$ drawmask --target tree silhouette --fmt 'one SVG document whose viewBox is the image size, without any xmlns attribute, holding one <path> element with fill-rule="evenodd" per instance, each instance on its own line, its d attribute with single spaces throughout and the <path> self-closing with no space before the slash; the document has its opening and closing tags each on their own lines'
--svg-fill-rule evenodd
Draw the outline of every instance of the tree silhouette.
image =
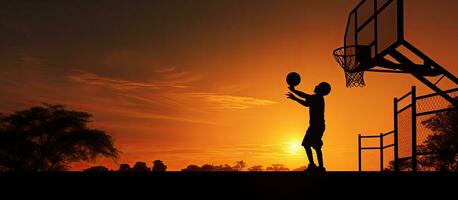
<svg viewBox="0 0 458 200">
<path fill-rule="evenodd" d="M 76 162 L 90 162 L 94 161 L 99 157 L 105 157 L 115 159 L 119 156 L 119 152 L 114 146 L 111 136 L 107 135 L 104 131 L 87 127 L 87 125 L 90 121 L 91 115 L 87 113 L 67 110 L 61 105 L 46 105 L 34 107 L 8 115 L 0 115 L 0 168 L 9 171 L 56 171 L 68 169 L 71 163 Z"/>
<path fill-rule="evenodd" d="M 156 160 L 154 161 L 153 162 L 153 167 L 152 171 L 155 172 L 165 172 L 167 168 L 167 166 L 163 163 L 164 162 L 160 160 Z"/>
<path fill-rule="evenodd" d="M 238 161 L 237 161 L 235 166 L 232 168 L 236 171 L 242 171 L 246 166 L 246 162 L 245 162 L 242 160 Z"/>
<path fill-rule="evenodd" d="M 438 154 L 434 154 L 422 156 L 418 162 L 422 167 L 427 168 L 431 168 L 435 170 L 442 171 L 458 171 L 458 158 L 456 153 L 458 153 L 458 113 L 457 109 L 452 111 L 438 113 L 429 119 L 422 122 L 422 124 L 433 132 L 432 134 L 428 136 L 424 144 L 418 147 L 420 151 L 427 152 L 439 152 Z"/>
<path fill-rule="evenodd" d="M 261 165 L 255 165 L 253 166 L 249 168 L 248 167 L 248 171 L 254 172 L 263 171 L 263 166 Z"/>
</svg>

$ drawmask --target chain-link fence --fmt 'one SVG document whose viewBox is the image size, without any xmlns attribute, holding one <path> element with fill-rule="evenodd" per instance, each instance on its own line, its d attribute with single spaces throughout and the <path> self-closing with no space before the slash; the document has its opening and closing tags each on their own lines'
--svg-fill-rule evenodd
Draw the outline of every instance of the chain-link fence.
<svg viewBox="0 0 458 200">
<path fill-rule="evenodd" d="M 417 97 L 416 105 L 417 109 L 416 115 L 417 119 L 416 121 L 417 133 L 417 147 L 418 145 L 417 152 L 420 154 L 427 153 L 431 153 L 432 149 L 420 148 L 428 144 L 432 136 L 436 135 L 438 131 L 442 131 L 436 129 L 441 129 L 440 124 L 436 124 L 439 120 L 450 121 L 449 117 L 455 110 L 452 109 L 452 105 L 447 101 L 437 94 L 430 95 L 426 95 Z M 454 98 L 458 98 L 458 89 L 448 91 L 449 95 Z M 456 126 L 457 123 L 458 125 L 458 121 L 454 121 Z"/>
<path fill-rule="evenodd" d="M 362 150 L 380 150 L 380 170 L 412 171 L 423 170 L 447 170 L 458 171 L 458 110 L 448 101 L 438 93 L 417 96 L 415 86 L 411 91 L 399 98 L 394 98 L 394 131 L 388 133 L 375 136 L 358 136 L 359 168 L 361 172 L 362 166 Z M 453 98 L 458 102 L 458 88 L 444 91 L 444 94 Z M 363 142 L 377 137 L 381 143 L 368 147 L 364 146 Z M 389 135 L 393 142 L 388 146 L 386 141 Z"/>
</svg>

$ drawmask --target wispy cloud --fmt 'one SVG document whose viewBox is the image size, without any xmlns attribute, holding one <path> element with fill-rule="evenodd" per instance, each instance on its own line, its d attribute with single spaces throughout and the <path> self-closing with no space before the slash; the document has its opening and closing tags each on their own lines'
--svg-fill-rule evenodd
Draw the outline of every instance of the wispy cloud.
<svg viewBox="0 0 458 200">
<path fill-rule="evenodd" d="M 118 79 L 100 76 L 99 75 L 82 71 L 73 71 L 75 72 L 67 76 L 68 79 L 74 81 L 88 84 L 104 86 L 108 86 L 115 89 L 124 90 L 144 88 L 151 89 L 161 89 L 166 87 L 177 88 L 187 88 L 188 86 L 181 83 L 177 81 L 156 81 L 142 82 Z"/>
<path fill-rule="evenodd" d="M 112 78 L 78 70 L 75 70 L 70 74 L 66 76 L 69 80 L 80 83 L 98 86 L 103 86 L 112 88 L 116 90 L 123 90 L 118 96 L 128 96 L 132 99 L 147 101 L 151 103 L 164 105 L 169 103 L 180 104 L 180 100 L 184 101 L 201 102 L 193 105 L 202 105 L 207 108 L 209 107 L 219 109 L 246 109 L 258 106 L 265 106 L 277 104 L 277 102 L 269 100 L 252 97 L 231 95 L 224 95 L 215 93 L 203 92 L 194 92 L 190 91 L 189 86 L 197 76 L 189 74 L 189 72 L 179 72 L 174 68 L 163 68 L 158 70 L 162 73 L 168 73 L 157 80 L 144 82 L 119 79 Z M 145 97 L 144 94 L 134 93 L 129 93 L 128 90 L 133 90 L 135 89 L 145 89 L 152 90 L 148 97 Z M 151 95 L 156 96 L 155 101 L 148 100 Z M 166 91 L 168 89 L 183 89 L 174 92 Z M 155 93 L 154 90 L 162 90 Z M 182 102 L 183 104 L 187 104 L 186 102 Z"/>
<path fill-rule="evenodd" d="M 151 150 L 152 149 L 138 150 L 134 152 L 136 153 L 143 154 L 156 155 L 154 154 L 165 155 L 172 155 L 179 154 L 177 155 L 190 154 L 198 154 L 209 153 L 208 149 L 200 148 L 165 148 L 167 149 L 163 149 Z"/>
<path fill-rule="evenodd" d="M 270 105 L 277 104 L 277 102 L 265 99 L 261 99 L 252 97 L 240 96 L 225 95 L 221 95 L 213 93 L 191 93 L 189 94 L 196 98 L 200 98 L 206 101 L 211 103 L 215 103 L 219 105 L 223 108 L 238 109 L 246 109 L 255 106 L 265 106 Z"/>
<path fill-rule="evenodd" d="M 22 60 L 26 68 L 9 71 L 0 70 L 5 95 L 1 98 L 15 96 L 16 100 L 9 98 L 8 102 L 0 104 L 4 106 L 27 101 L 27 106 L 35 102 L 62 103 L 71 107 L 87 109 L 95 114 L 112 115 L 119 117 L 128 117 L 139 121 L 144 119 L 159 123 L 164 121 L 212 125 L 220 126 L 225 124 L 211 117 L 215 110 L 247 109 L 259 106 L 266 106 L 276 104 L 277 102 L 261 98 L 228 94 L 220 94 L 212 92 L 202 92 L 198 90 L 212 90 L 212 88 L 203 89 L 197 82 L 203 78 L 203 74 L 179 70 L 174 67 L 159 68 L 152 73 L 150 81 L 131 80 L 102 75 L 78 69 L 52 68 L 46 65 L 42 66 L 45 61 L 31 57 L 27 57 Z M 214 90 L 218 91 L 217 85 Z"/>
<path fill-rule="evenodd" d="M 166 68 L 161 68 L 154 71 L 157 73 L 168 73 L 173 72 L 177 69 L 174 67 L 164 67 Z"/>
<path fill-rule="evenodd" d="M 182 122 L 195 123 L 199 124 L 216 125 L 223 125 L 219 123 L 206 120 L 201 120 L 197 118 L 181 117 L 171 115 L 167 113 L 149 113 L 145 111 L 141 111 L 132 109 L 112 109 L 111 112 L 119 114 L 133 118 L 137 118 L 162 120 L 166 120 Z"/>
</svg>

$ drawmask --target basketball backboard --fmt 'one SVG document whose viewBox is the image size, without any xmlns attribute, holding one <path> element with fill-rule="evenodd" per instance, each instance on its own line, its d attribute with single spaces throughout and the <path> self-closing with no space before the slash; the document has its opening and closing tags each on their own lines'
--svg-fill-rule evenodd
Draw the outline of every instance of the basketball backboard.
<svg viewBox="0 0 458 200">
<path fill-rule="evenodd" d="M 368 66 L 359 66 L 360 70 L 366 70 L 370 68 L 375 67 L 376 63 L 374 60 L 378 57 L 384 57 L 392 47 L 397 46 L 399 42 L 403 41 L 404 37 L 403 12 L 403 0 L 362 0 L 350 13 L 346 28 L 344 42 L 344 48 L 348 47 L 367 47 L 370 51 L 370 58 L 372 62 L 367 63 Z M 364 53 L 364 51 L 354 51 L 347 48 L 346 53 L 350 52 L 355 53 L 356 58 L 365 57 L 358 54 Z"/>
<path fill-rule="evenodd" d="M 347 87 L 364 86 L 364 72 L 371 72 L 405 73 L 410 74 L 447 100 L 455 107 L 458 107 L 458 102 L 436 85 L 444 77 L 458 85 L 458 78 L 433 60 L 405 39 L 404 34 L 404 0 L 362 0 L 350 13 L 348 19 L 344 39 L 344 46 L 334 50 L 333 54 L 336 60 L 342 67 L 345 73 L 346 83 Z M 434 82 L 425 77 L 438 77 L 442 76 L 439 80 Z M 407 52 L 400 51 L 401 46 L 414 55 L 408 56 Z M 417 58 L 421 62 L 415 62 L 413 57 Z"/>
</svg>

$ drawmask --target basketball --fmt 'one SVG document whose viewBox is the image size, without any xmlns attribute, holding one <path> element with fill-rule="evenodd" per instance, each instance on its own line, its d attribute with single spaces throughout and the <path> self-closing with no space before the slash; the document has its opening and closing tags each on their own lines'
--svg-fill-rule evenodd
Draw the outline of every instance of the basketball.
<svg viewBox="0 0 458 200">
<path fill-rule="evenodd" d="M 300 75 L 299 74 L 295 72 L 292 72 L 288 74 L 286 80 L 288 85 L 293 87 L 299 85 L 299 84 L 301 81 Z"/>
</svg>

